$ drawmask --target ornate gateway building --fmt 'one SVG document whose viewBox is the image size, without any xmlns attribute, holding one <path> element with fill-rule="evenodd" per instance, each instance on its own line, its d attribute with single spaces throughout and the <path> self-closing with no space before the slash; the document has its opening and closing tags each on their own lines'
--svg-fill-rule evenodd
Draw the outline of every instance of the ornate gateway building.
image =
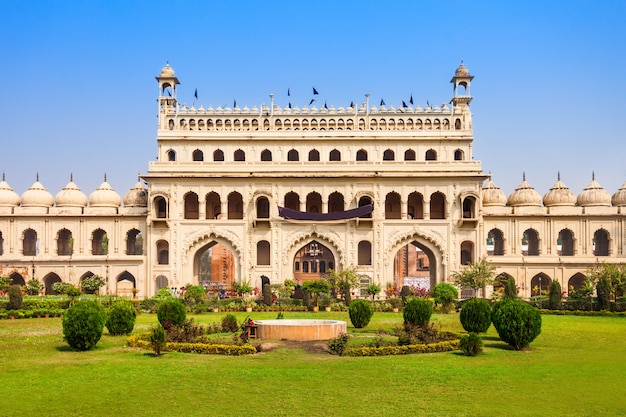
<svg viewBox="0 0 626 417">
<path fill-rule="evenodd" d="M 254 286 L 319 278 L 330 269 L 355 268 L 363 277 L 362 288 L 373 282 L 430 286 L 447 280 L 466 263 L 486 257 L 503 277 L 513 276 L 526 297 L 540 280 L 546 286 L 556 278 L 564 288 L 580 286 L 587 268 L 599 261 L 624 261 L 626 186 L 611 196 L 594 181 L 576 198 L 559 180 L 543 198 L 525 181 L 508 197 L 489 179 L 472 155 L 471 74 L 462 63 L 452 78 L 453 98 L 440 106 L 371 106 L 367 95 L 363 104 L 346 107 L 279 107 L 272 102 L 257 107 L 204 109 L 180 104 L 176 96 L 179 81 L 169 64 L 158 75 L 158 160 L 150 163 L 145 179 L 147 189 L 139 182 L 121 199 L 106 181 L 87 198 L 72 181 L 54 199 L 38 181 L 20 197 L 3 181 L 0 185 L 0 272 L 21 283 L 34 277 L 44 282 L 48 293 L 55 281 L 75 282 L 94 273 L 107 278 L 109 293 L 151 296 L 161 287 L 181 287 L 189 283 L 228 287 L 234 282 L 248 281 Z"/>
</svg>

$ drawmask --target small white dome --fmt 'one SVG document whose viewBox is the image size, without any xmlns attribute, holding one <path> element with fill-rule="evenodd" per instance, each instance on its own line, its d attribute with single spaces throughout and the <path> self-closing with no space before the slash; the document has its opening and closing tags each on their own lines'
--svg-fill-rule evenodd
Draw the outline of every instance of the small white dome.
<svg viewBox="0 0 626 417">
<path fill-rule="evenodd" d="M 600 186 L 598 182 L 595 181 L 595 175 L 592 175 L 592 180 L 579 195 L 577 200 L 577 204 L 584 207 L 595 206 L 611 206 L 611 197 L 610 193 Z"/>
<path fill-rule="evenodd" d="M 37 181 L 26 191 L 22 194 L 21 199 L 21 203 L 22 207 L 52 207 L 54 204 L 54 198 L 40 182 L 37 177 Z"/>
<path fill-rule="evenodd" d="M 615 194 L 614 193 L 611 199 L 611 204 L 614 206 L 619 206 L 621 207 L 626 206 L 626 181 Z"/>
<path fill-rule="evenodd" d="M 522 182 L 518 187 L 509 197 L 507 202 L 509 206 L 541 206 L 542 199 L 540 195 L 525 179 L 525 174 Z"/>
<path fill-rule="evenodd" d="M 560 175 L 559 173 L 557 181 L 548 192 L 544 195 L 543 202 L 544 206 L 548 207 L 557 206 L 574 206 L 576 202 L 576 197 L 572 191 L 560 180 Z"/>
<path fill-rule="evenodd" d="M 57 207 L 86 207 L 88 203 L 87 197 L 74 182 L 70 177 L 70 182 L 56 195 L 55 199 Z"/>
<path fill-rule="evenodd" d="M 507 202 L 506 196 L 504 193 L 493 181 L 489 180 L 482 188 L 482 205 L 486 207 L 489 206 L 505 206 Z"/>
<path fill-rule="evenodd" d="M 147 207 L 148 203 L 148 194 L 141 181 L 138 181 L 125 195 L 123 200 L 124 204 L 124 207 Z"/>
<path fill-rule="evenodd" d="M 15 207 L 20 205 L 21 200 L 19 195 L 14 191 L 4 179 L 3 175 L 3 179 L 0 183 L 0 206 L 11 206 Z"/>
<path fill-rule="evenodd" d="M 119 207 L 121 204 L 121 200 L 120 196 L 116 193 L 108 183 L 105 176 L 104 182 L 90 195 L 89 199 L 89 203 L 90 207 Z"/>
</svg>

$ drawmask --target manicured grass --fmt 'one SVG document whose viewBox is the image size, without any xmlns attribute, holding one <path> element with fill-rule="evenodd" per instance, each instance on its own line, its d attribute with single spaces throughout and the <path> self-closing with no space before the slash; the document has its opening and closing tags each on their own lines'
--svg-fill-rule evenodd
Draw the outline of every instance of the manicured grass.
<svg viewBox="0 0 626 417">
<path fill-rule="evenodd" d="M 259 416 L 504 416 L 626 416 L 623 381 L 626 376 L 626 317 L 584 317 L 544 315 L 542 333 L 526 352 L 513 351 L 500 341 L 492 326 L 484 337 L 485 352 L 479 357 L 466 357 L 457 352 L 420 355 L 357 358 L 308 353 L 302 350 L 285 348 L 251 356 L 233 357 L 172 353 L 156 358 L 151 353 L 125 347 L 126 336 L 110 337 L 106 331 L 95 351 L 73 352 L 62 339 L 61 319 L 0 320 L 0 415 L 13 416 Z M 401 324 L 402 314 L 375 313 L 367 329 L 390 328 Z M 285 313 L 286 318 L 328 318 L 346 320 L 352 332 L 347 312 L 325 313 Z M 443 330 L 461 331 L 457 315 L 433 315 L 433 321 L 440 322 Z M 155 315 L 143 314 L 138 317 L 136 331 L 145 331 L 157 320 Z M 194 317 L 198 323 L 220 321 L 226 313 L 208 313 Z M 277 313 L 251 313 L 254 319 L 275 318 Z M 240 321 L 247 313 L 235 313 Z"/>
</svg>

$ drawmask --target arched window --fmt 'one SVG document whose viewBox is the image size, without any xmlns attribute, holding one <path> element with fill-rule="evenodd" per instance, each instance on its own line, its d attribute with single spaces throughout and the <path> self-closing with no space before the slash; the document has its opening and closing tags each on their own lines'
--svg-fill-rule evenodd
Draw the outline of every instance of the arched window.
<svg viewBox="0 0 626 417">
<path fill-rule="evenodd" d="M 188 192 L 184 197 L 184 219 L 199 219 L 199 202 L 197 194 L 193 192 Z"/>
<path fill-rule="evenodd" d="M 461 128 L 461 120 L 457 118 L 455 121 L 455 128 L 456 130 L 460 130 Z"/>
<path fill-rule="evenodd" d="M 160 196 L 157 196 L 154 200 L 155 212 L 156 210 L 155 214 L 157 218 L 166 218 L 167 216 L 167 204 L 166 199 Z"/>
<path fill-rule="evenodd" d="M 586 280 L 586 276 L 580 272 L 573 275 L 572 276 L 568 281 L 568 295 L 570 296 L 574 295 L 573 292 L 577 292 L 578 290 L 582 288 Z"/>
<path fill-rule="evenodd" d="M 329 213 L 334 212 L 340 212 L 344 211 L 344 198 L 342 194 L 338 192 L 334 192 L 330 194 L 328 202 L 328 211 Z"/>
<path fill-rule="evenodd" d="M 224 160 L 224 153 L 222 150 L 218 149 L 214 151 L 213 156 L 213 160 L 216 162 L 223 162 Z"/>
<path fill-rule="evenodd" d="M 220 218 L 221 212 L 221 200 L 219 195 L 215 192 L 211 192 L 206 195 L 205 211 L 206 213 L 205 215 L 206 219 L 216 219 Z"/>
<path fill-rule="evenodd" d="M 358 243 L 358 265 L 371 265 L 372 263 L 371 246 L 371 242 L 363 240 Z"/>
<path fill-rule="evenodd" d="M 607 231 L 603 229 L 595 230 L 593 242 L 594 248 L 594 256 L 609 256 L 609 236 Z"/>
<path fill-rule="evenodd" d="M 256 202 L 256 210 L 257 218 L 261 219 L 262 218 L 269 218 L 270 210 L 270 206 L 269 201 L 267 197 L 259 197 Z"/>
<path fill-rule="evenodd" d="M 308 160 L 312 162 L 315 161 L 320 161 L 320 152 L 315 149 L 314 149 L 309 152 Z"/>
<path fill-rule="evenodd" d="M 391 192 L 386 195 L 385 202 L 385 219 L 401 219 L 401 198 L 399 194 L 395 192 Z"/>
<path fill-rule="evenodd" d="M 245 153 L 243 150 L 239 149 L 234 152 L 234 161 L 238 162 L 242 162 L 245 161 Z"/>
<path fill-rule="evenodd" d="M 329 161 L 341 161 L 341 154 L 339 150 L 335 149 L 331 150 L 329 156 Z"/>
<path fill-rule="evenodd" d="M 367 161 L 368 159 L 367 151 L 362 149 L 356 152 L 356 160 L 359 161 Z"/>
<path fill-rule="evenodd" d="M 425 159 L 427 161 L 436 161 L 437 159 L 437 154 L 435 150 L 431 149 L 430 148 L 427 152 L 426 150 Z"/>
<path fill-rule="evenodd" d="M 497 229 L 493 229 L 488 232 L 487 239 L 487 255 L 500 256 L 504 255 L 504 243 L 503 234 L 501 230 Z"/>
<path fill-rule="evenodd" d="M 293 149 L 291 149 L 288 153 L 288 161 L 299 161 L 299 154 L 297 150 Z M 271 161 L 271 156 L 270 159 Z"/>
<path fill-rule="evenodd" d="M 231 192 L 228 196 L 228 219 L 236 219 L 238 220 L 243 219 L 243 199 L 241 194 L 237 192 Z"/>
<path fill-rule="evenodd" d="M 204 159 L 203 155 L 203 151 L 197 149 L 193 151 L 192 156 L 193 161 L 203 161 Z"/>
<path fill-rule="evenodd" d="M 533 229 L 528 229 L 524 231 L 522 238 L 522 254 L 526 256 L 539 256 L 539 239 L 537 231 Z"/>
<path fill-rule="evenodd" d="M 544 273 L 540 273 L 536 275 L 531 279 L 531 296 L 546 295 L 548 294 L 551 282 L 552 281 L 550 277 Z"/>
<path fill-rule="evenodd" d="M 389 149 L 388 149 L 384 151 L 383 156 L 383 160 L 386 161 L 394 161 L 395 159 L 395 154 L 393 150 Z"/>
<path fill-rule="evenodd" d="M 107 235 L 105 231 L 101 229 L 95 229 L 92 234 L 92 255 L 104 255 L 108 254 L 108 247 L 109 241 Z"/>
<path fill-rule="evenodd" d="M 143 235 L 139 230 L 135 229 L 130 229 L 127 234 L 126 245 L 126 255 L 143 255 Z"/>
<path fill-rule="evenodd" d="M 169 161 L 176 161 L 176 152 L 173 150 L 169 150 L 167 153 L 168 162 Z"/>
<path fill-rule="evenodd" d="M 300 201 L 299 196 L 297 193 L 293 192 L 288 192 L 285 196 L 284 200 L 284 204 L 285 208 L 288 208 L 294 210 L 300 210 Z"/>
<path fill-rule="evenodd" d="M 454 160 L 459 161 L 464 160 L 464 153 L 462 150 L 458 149 L 454 151 Z"/>
<path fill-rule="evenodd" d="M 431 195 L 430 200 L 430 219 L 446 219 L 446 202 L 444 194 L 440 192 L 436 192 Z"/>
<path fill-rule="evenodd" d="M 257 243 L 257 265 L 270 265 L 270 244 L 267 240 L 262 240 Z"/>
<path fill-rule="evenodd" d="M 468 196 L 463 199 L 462 206 L 462 217 L 465 219 L 472 219 L 476 218 L 475 207 L 476 209 L 476 200 L 473 196 Z"/>
<path fill-rule="evenodd" d="M 261 161 L 272 161 L 272 152 L 267 149 L 266 149 L 261 152 Z"/>
<path fill-rule="evenodd" d="M 306 204 L 306 212 L 311 213 L 322 213 L 322 199 L 320 194 L 316 192 L 312 192 L 307 195 Z"/>
<path fill-rule="evenodd" d="M 461 243 L 461 258 L 460 260 L 462 265 L 466 265 L 470 263 L 474 262 L 474 246 L 473 242 L 469 241 L 465 241 Z"/>
<path fill-rule="evenodd" d="M 159 275 L 156 279 L 156 285 L 157 291 L 162 288 L 169 288 L 168 278 L 167 277 L 163 275 Z"/>
<path fill-rule="evenodd" d="M 409 219 L 424 219 L 423 206 L 423 195 L 417 192 L 413 192 L 408 196 L 407 207 L 407 215 Z"/>
<path fill-rule="evenodd" d="M 361 198 L 360 196 L 358 203 L 358 207 L 359 207 L 368 206 L 366 205 L 372 204 L 372 199 L 368 196 L 362 196 Z M 362 216 L 360 217 L 363 218 L 372 218 L 372 213 L 369 213 Z"/>
<path fill-rule="evenodd" d="M 574 256 L 574 237 L 572 231 L 568 229 L 562 229 L 559 233 L 557 240 L 557 248 L 560 244 L 561 250 L 557 251 L 559 256 Z"/>
<path fill-rule="evenodd" d="M 65 229 L 61 229 L 58 233 L 57 238 L 57 254 L 60 256 L 71 256 L 73 248 L 73 241 L 72 234 L 69 230 Z"/>
<path fill-rule="evenodd" d="M 407 161 L 415 161 L 416 159 L 416 155 L 414 150 L 410 149 L 409 149 L 405 151 L 404 156 L 404 160 Z"/>
<path fill-rule="evenodd" d="M 157 263 L 160 265 L 165 265 L 169 264 L 169 243 L 164 240 L 160 240 L 156 242 L 157 254 Z"/>
</svg>

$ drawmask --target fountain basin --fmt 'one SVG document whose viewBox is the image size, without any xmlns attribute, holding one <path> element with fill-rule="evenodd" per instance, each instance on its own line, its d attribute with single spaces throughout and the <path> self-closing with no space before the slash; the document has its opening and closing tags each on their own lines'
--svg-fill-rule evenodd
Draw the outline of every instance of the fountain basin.
<svg viewBox="0 0 626 417">
<path fill-rule="evenodd" d="M 298 341 L 304 341 L 327 340 L 337 337 L 342 333 L 346 333 L 347 327 L 345 321 L 331 320 L 277 319 L 279 320 L 259 320 L 254 322 L 257 327 L 257 338 L 262 339 L 268 339 Z"/>
</svg>

